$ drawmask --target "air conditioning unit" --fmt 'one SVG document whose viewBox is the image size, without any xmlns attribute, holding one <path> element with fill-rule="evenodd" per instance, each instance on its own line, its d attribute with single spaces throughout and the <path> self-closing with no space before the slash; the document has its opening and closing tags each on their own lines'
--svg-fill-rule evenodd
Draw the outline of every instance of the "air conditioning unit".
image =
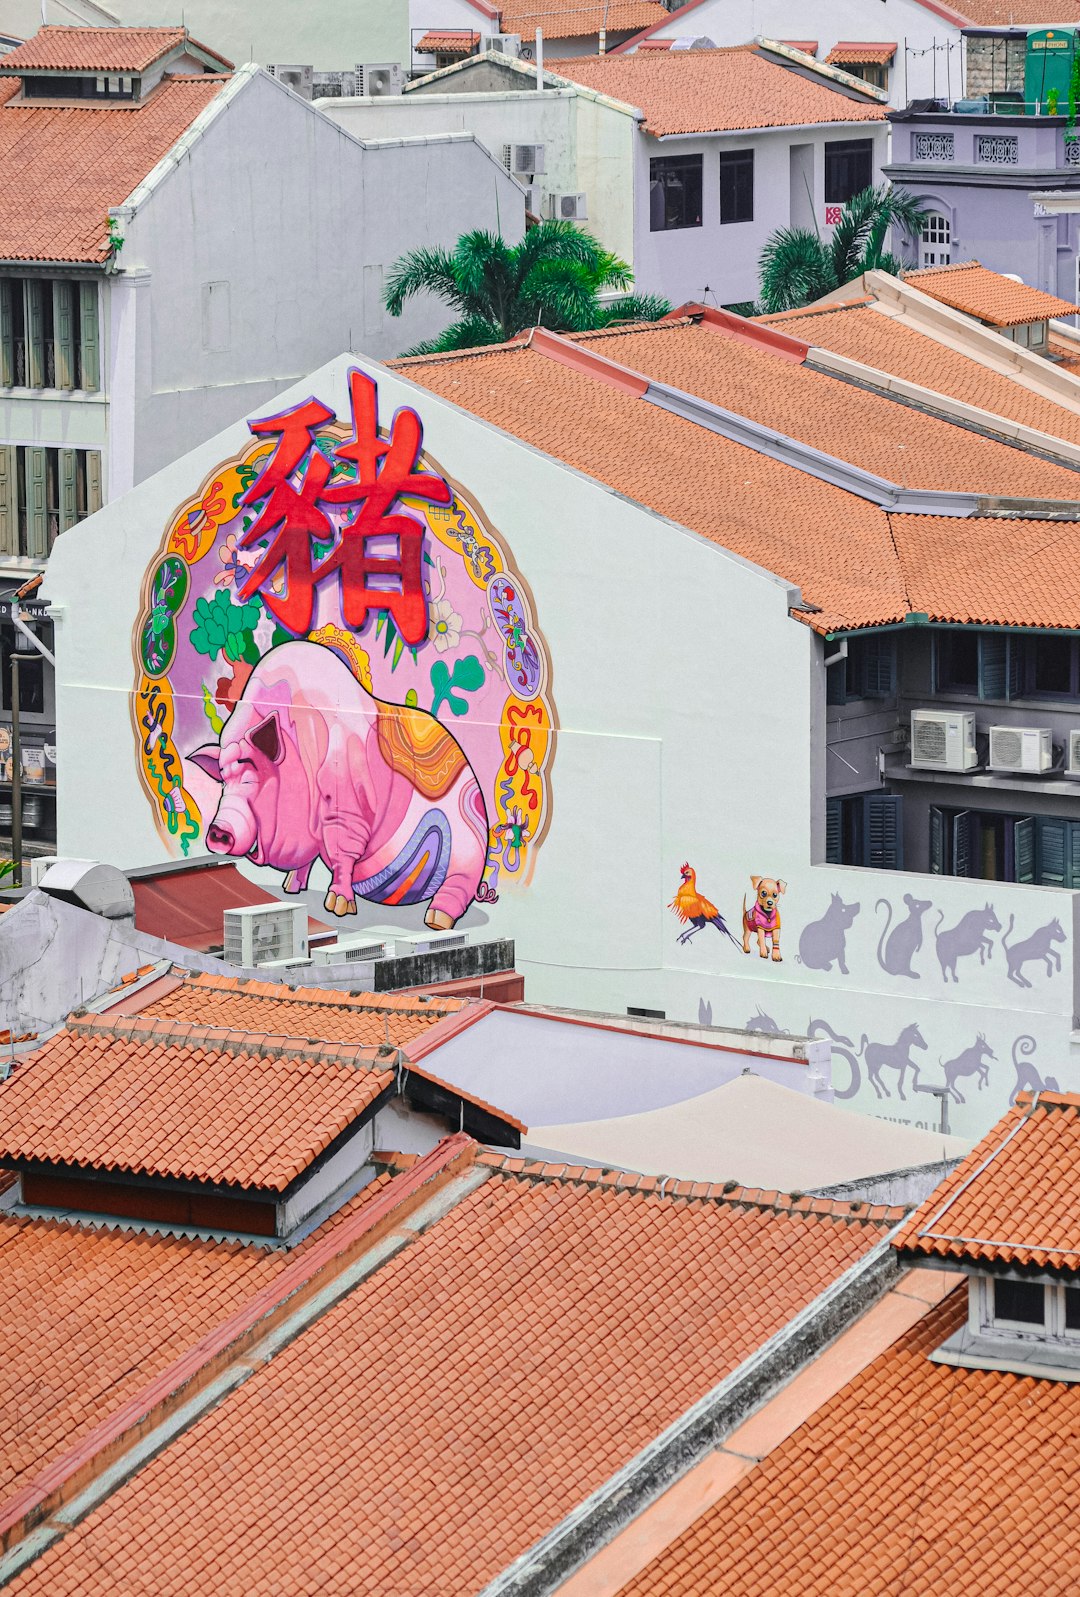
<svg viewBox="0 0 1080 1597">
<path fill-rule="evenodd" d="M 1072 777 L 1080 777 L 1080 730 L 1072 730 L 1068 733 L 1067 760 L 1065 775 Z"/>
<path fill-rule="evenodd" d="M 549 194 L 549 216 L 553 219 L 576 221 L 587 220 L 586 194 Z"/>
<path fill-rule="evenodd" d="M 484 49 L 508 56 L 517 57 L 521 54 L 522 39 L 520 35 L 508 33 L 499 33 L 486 37 L 483 42 Z"/>
<path fill-rule="evenodd" d="M 313 96 L 317 98 L 340 97 L 353 97 L 357 92 L 355 72 L 350 71 L 316 71 L 313 75 Z"/>
<path fill-rule="evenodd" d="M 311 962 L 310 958 L 287 958 L 280 960 L 272 960 L 261 963 L 259 969 L 264 971 L 287 972 L 310 968 Z"/>
<path fill-rule="evenodd" d="M 541 191 L 539 187 L 529 187 L 524 190 L 525 208 L 528 214 L 536 218 L 540 218 L 541 196 Z"/>
<path fill-rule="evenodd" d="M 414 934 L 400 934 L 396 936 L 394 952 L 397 958 L 413 957 L 446 949 L 466 946 L 469 940 L 468 933 L 464 931 L 442 931 L 427 930 Z"/>
<path fill-rule="evenodd" d="M 383 939 L 357 935 L 346 937 L 311 950 L 311 963 L 324 965 L 379 960 L 394 957 L 394 942 Z"/>
<path fill-rule="evenodd" d="M 224 960 L 247 968 L 290 959 L 303 960 L 308 954 L 307 910 L 304 904 L 275 903 L 227 909 L 223 914 L 224 932 Z"/>
<path fill-rule="evenodd" d="M 313 96 L 313 67 L 309 65 L 289 65 L 275 64 L 267 66 L 267 71 L 275 78 L 301 97 L 310 101 Z"/>
<path fill-rule="evenodd" d="M 1039 774 L 1050 770 L 1053 764 L 1052 733 L 1050 728 L 1014 726 L 990 726 L 989 731 L 990 746 L 988 767 L 992 770 Z"/>
<path fill-rule="evenodd" d="M 405 78 L 401 67 L 397 62 L 356 65 L 356 91 L 359 96 L 377 97 L 402 94 Z"/>
<path fill-rule="evenodd" d="M 511 146 L 511 161 L 508 168 L 514 176 L 522 177 L 543 174 L 545 170 L 545 146 L 541 144 L 528 144 Z"/>
<path fill-rule="evenodd" d="M 974 768 L 978 762 L 975 744 L 975 718 L 973 713 L 926 710 L 918 710 L 911 713 L 911 766 L 915 768 L 936 769 L 962 772 Z"/>
</svg>

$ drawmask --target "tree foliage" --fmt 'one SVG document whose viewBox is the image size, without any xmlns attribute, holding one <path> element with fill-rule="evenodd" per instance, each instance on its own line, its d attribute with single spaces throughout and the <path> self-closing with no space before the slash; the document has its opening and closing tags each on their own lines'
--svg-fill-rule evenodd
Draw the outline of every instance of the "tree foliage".
<svg viewBox="0 0 1080 1597">
<path fill-rule="evenodd" d="M 759 260 L 761 309 L 766 315 L 804 306 L 875 268 L 898 273 L 901 263 L 885 248 L 890 230 L 894 226 L 911 238 L 918 236 L 926 216 L 922 203 L 903 190 L 886 185 L 864 189 L 847 202 L 828 241 L 809 229 L 789 228 L 779 230 L 767 240 Z"/>
<path fill-rule="evenodd" d="M 571 222 L 550 219 L 530 228 L 518 245 L 509 245 L 497 235 L 479 230 L 463 234 L 452 251 L 425 247 L 407 253 L 392 266 L 383 296 L 389 313 L 399 317 L 408 298 L 427 291 L 441 299 L 457 318 L 438 337 L 405 351 L 409 355 L 436 353 L 505 342 L 524 329 L 542 325 L 554 331 L 587 331 L 633 320 L 656 320 L 671 309 L 667 301 L 656 296 L 627 294 L 605 303 L 599 297 L 604 290 L 631 288 L 631 267 Z"/>
</svg>

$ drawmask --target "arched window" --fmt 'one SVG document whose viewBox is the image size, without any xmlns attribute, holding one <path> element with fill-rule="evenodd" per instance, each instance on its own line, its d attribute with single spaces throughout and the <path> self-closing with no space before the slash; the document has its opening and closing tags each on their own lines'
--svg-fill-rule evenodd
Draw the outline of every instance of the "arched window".
<svg viewBox="0 0 1080 1597">
<path fill-rule="evenodd" d="M 938 212 L 929 212 L 922 226 L 919 253 L 919 267 L 951 264 L 951 224 L 949 218 Z"/>
</svg>

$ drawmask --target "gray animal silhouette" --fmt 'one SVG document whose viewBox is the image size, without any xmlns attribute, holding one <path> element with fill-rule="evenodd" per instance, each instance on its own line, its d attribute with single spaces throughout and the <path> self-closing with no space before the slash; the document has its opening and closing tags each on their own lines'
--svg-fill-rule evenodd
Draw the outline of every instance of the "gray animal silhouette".
<svg viewBox="0 0 1080 1597">
<path fill-rule="evenodd" d="M 835 961 L 843 975 L 849 974 L 846 962 L 846 933 L 861 909 L 860 903 L 844 904 L 839 894 L 833 893 L 824 915 L 804 927 L 799 940 L 799 961 L 808 968 L 829 971 Z"/>
<path fill-rule="evenodd" d="M 711 1001 L 706 1001 L 704 997 L 699 998 L 698 1013 L 698 1024 L 704 1026 L 712 1026 L 712 1005 Z"/>
<path fill-rule="evenodd" d="M 1015 1104 L 1018 1094 L 1022 1091 L 1039 1092 L 1044 1091 L 1061 1092 L 1056 1078 L 1048 1076 L 1044 1079 L 1029 1061 L 1031 1056 L 1036 1052 L 1037 1045 L 1033 1036 L 1025 1034 L 1015 1039 L 1012 1049 L 1012 1059 L 1016 1074 L 1016 1080 L 1010 1096 L 1010 1106 Z"/>
<path fill-rule="evenodd" d="M 846 1087 L 842 1090 L 833 1080 L 833 1100 L 848 1100 L 857 1093 L 862 1079 L 858 1060 L 851 1050 L 854 1046 L 853 1041 L 849 1036 L 837 1032 L 822 1018 L 813 1018 L 808 1021 L 806 1034 L 809 1039 L 816 1039 L 823 1035 L 828 1037 L 834 1045 L 832 1050 L 834 1063 L 838 1057 L 848 1063 L 850 1074 Z"/>
<path fill-rule="evenodd" d="M 916 1023 L 912 1023 L 903 1029 L 895 1044 L 870 1043 L 865 1033 L 862 1036 L 858 1051 L 865 1059 L 868 1076 L 878 1098 L 891 1097 L 890 1091 L 881 1079 L 880 1072 L 886 1066 L 896 1068 L 899 1073 L 897 1089 L 899 1098 L 906 1101 L 904 1083 L 907 1070 L 911 1070 L 913 1088 L 918 1088 L 918 1066 L 909 1054 L 913 1047 L 925 1050 L 927 1046 Z"/>
<path fill-rule="evenodd" d="M 745 1029 L 749 1031 L 772 1034 L 779 1034 L 781 1029 L 778 1023 L 761 1009 L 759 1004 L 756 1014 L 749 1019 L 746 1023 Z"/>
<path fill-rule="evenodd" d="M 903 897 L 910 913 L 890 930 L 892 919 L 892 904 L 884 898 L 878 900 L 875 909 L 885 905 L 887 914 L 877 951 L 878 963 L 887 974 L 919 979 L 919 973 L 911 968 L 912 958 L 921 949 L 923 938 L 922 917 L 932 906 L 932 902 L 919 900 L 906 893 Z"/>
<path fill-rule="evenodd" d="M 980 1092 L 989 1083 L 989 1073 L 986 1061 L 998 1059 L 987 1042 L 984 1034 L 979 1033 L 975 1042 L 953 1059 L 942 1064 L 947 1088 L 949 1093 L 957 1103 L 965 1103 L 966 1099 L 956 1085 L 958 1078 L 975 1075 Z"/>
<path fill-rule="evenodd" d="M 991 956 L 993 945 L 987 933 L 1002 930 L 992 905 L 988 902 L 982 910 L 969 910 L 954 927 L 944 931 L 940 930 L 945 913 L 940 911 L 935 929 L 937 953 L 943 980 L 947 982 L 951 974 L 953 982 L 958 982 L 957 962 L 960 957 L 978 953 L 981 965 Z"/>
<path fill-rule="evenodd" d="M 1010 915 L 1009 924 L 1001 940 L 1008 966 L 1008 979 L 1025 988 L 1030 988 L 1032 984 L 1023 973 L 1023 964 L 1041 959 L 1045 964 L 1047 973 L 1050 977 L 1061 970 L 1061 955 L 1053 945 L 1065 942 L 1065 934 L 1058 919 L 1053 920 L 1023 940 L 1010 945 L 1007 940 L 1013 929 L 1015 917 Z"/>
</svg>

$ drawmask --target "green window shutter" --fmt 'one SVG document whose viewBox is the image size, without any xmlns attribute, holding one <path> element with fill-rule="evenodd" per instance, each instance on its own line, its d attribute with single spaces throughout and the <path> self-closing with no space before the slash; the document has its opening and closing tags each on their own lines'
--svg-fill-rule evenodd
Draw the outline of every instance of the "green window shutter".
<svg viewBox="0 0 1080 1597">
<path fill-rule="evenodd" d="M 825 862 L 831 864 L 842 864 L 842 801 L 838 798 L 826 798 L 826 825 Z"/>
<path fill-rule="evenodd" d="M 944 874 L 945 854 L 945 817 L 942 809 L 932 805 L 929 810 L 929 839 L 930 873 L 939 875 Z"/>
<path fill-rule="evenodd" d="M 15 555 L 19 554 L 17 488 L 17 462 L 16 447 L 8 445 L 0 445 L 0 554 Z"/>
<path fill-rule="evenodd" d="M 983 633 L 978 638 L 978 695 L 980 699 L 1005 699 L 1008 695 L 1008 638 L 1003 634 Z"/>
<path fill-rule="evenodd" d="M 98 289 L 97 280 L 79 284 L 80 302 L 81 384 L 83 390 L 96 391 L 100 388 Z"/>
<path fill-rule="evenodd" d="M 38 448 L 26 448 L 28 554 L 31 558 L 44 559 L 48 553 L 47 478 L 46 450 Z"/>
<path fill-rule="evenodd" d="M 1040 885 L 1066 886 L 1067 821 L 1038 816 L 1036 828 L 1036 858 L 1037 880 Z"/>
<path fill-rule="evenodd" d="M 1008 638 L 1008 698 L 1013 699 L 1019 697 L 1023 691 L 1024 639 L 1019 636 Z"/>
<path fill-rule="evenodd" d="M 69 390 L 75 387 L 74 307 L 75 285 L 68 281 L 56 280 L 52 284 L 55 376 L 55 385 L 58 389 Z"/>
<path fill-rule="evenodd" d="M 1013 823 L 1014 880 L 1022 884 L 1032 884 L 1035 880 L 1036 835 L 1035 818 L 1027 817 Z"/>
<path fill-rule="evenodd" d="M 902 799 L 899 795 L 871 794 L 864 797 L 863 846 L 863 864 L 874 869 L 896 870 L 902 868 Z"/>
<path fill-rule="evenodd" d="M 27 279 L 24 284 L 25 302 L 25 320 L 27 351 L 27 386 L 34 388 L 44 388 L 46 380 L 46 365 L 44 331 L 44 285 L 40 279 Z"/>
<path fill-rule="evenodd" d="M 877 637 L 868 636 L 860 641 L 863 649 L 863 692 L 865 697 L 886 698 L 893 696 L 895 689 L 895 639 L 890 635 Z"/>
<path fill-rule="evenodd" d="M 78 519 L 77 498 L 77 453 L 72 450 L 60 450 L 59 456 L 59 530 L 63 532 L 75 524 Z"/>
<path fill-rule="evenodd" d="M 15 386 L 15 377 L 14 322 L 13 318 L 12 295 L 15 285 L 9 280 L 0 280 L 0 386 L 7 387 Z"/>
<path fill-rule="evenodd" d="M 972 821 L 971 812 L 959 811 L 952 818 L 952 874 L 957 877 L 970 877 L 972 873 Z"/>
<path fill-rule="evenodd" d="M 85 457 L 86 483 L 86 515 L 91 515 L 102 507 L 101 454 L 96 451 L 87 451 Z"/>
<path fill-rule="evenodd" d="M 1066 886 L 1072 889 L 1080 888 L 1080 823 L 1074 822 L 1067 822 L 1066 845 Z"/>
</svg>

